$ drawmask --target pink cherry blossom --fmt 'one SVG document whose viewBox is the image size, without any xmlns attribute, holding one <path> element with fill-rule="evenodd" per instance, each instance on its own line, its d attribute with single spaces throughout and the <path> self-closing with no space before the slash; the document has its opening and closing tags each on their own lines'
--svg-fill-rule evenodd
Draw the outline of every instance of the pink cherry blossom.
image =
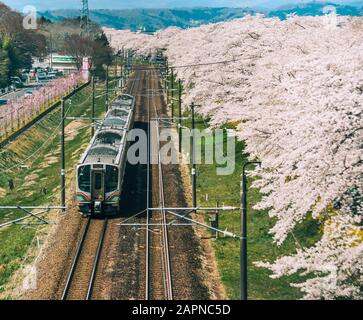
<svg viewBox="0 0 363 320">
<path fill-rule="evenodd" d="M 7 105 L 0 107 L 0 141 L 5 137 L 33 119 L 39 114 L 48 108 L 51 102 L 54 102 L 58 99 L 60 99 L 66 95 L 79 84 L 83 82 L 81 74 L 73 74 L 60 78 L 51 81 L 39 89 L 34 91 L 31 96 L 26 97 L 21 101 L 17 102 L 9 101 Z"/>
<path fill-rule="evenodd" d="M 183 80 L 185 90 L 183 98 L 184 107 L 194 101 L 201 105 L 197 112 L 210 118 L 212 127 L 231 121 L 238 122 L 238 136 L 247 143 L 246 151 L 252 159 L 261 159 L 263 166 L 254 185 L 264 196 L 255 208 L 268 210 L 270 217 L 275 219 L 276 223 L 270 231 L 278 245 L 284 242 L 299 223 L 311 216 L 321 224 L 323 232 L 322 238 L 309 248 L 298 248 L 292 256 L 282 257 L 271 263 L 259 263 L 271 269 L 274 277 L 301 272 L 309 273 L 309 279 L 297 285 L 305 294 L 305 298 L 363 298 L 361 287 L 363 280 L 363 231 L 362 227 L 363 163 L 362 143 L 363 139 L 363 19 L 359 17 L 311 17 L 292 16 L 285 21 L 257 16 L 248 16 L 241 19 L 182 30 L 175 27 L 160 31 L 153 36 L 127 31 L 105 29 L 106 34 L 112 35 L 112 46 L 136 49 L 139 54 L 146 55 L 158 48 L 165 48 L 170 65 L 179 66 L 228 60 L 233 62 L 221 64 L 176 69 L 177 76 Z"/>
</svg>

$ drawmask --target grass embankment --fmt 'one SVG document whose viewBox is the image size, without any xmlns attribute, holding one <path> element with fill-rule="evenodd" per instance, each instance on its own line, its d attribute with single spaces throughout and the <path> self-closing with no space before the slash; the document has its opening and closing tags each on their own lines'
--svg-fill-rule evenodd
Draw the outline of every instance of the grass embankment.
<svg viewBox="0 0 363 320">
<path fill-rule="evenodd" d="M 4 206 L 11 205 L 35 206 L 44 205 L 59 205 L 60 142 L 59 132 L 60 128 L 60 112 L 58 108 L 20 136 L 12 143 L 0 151 L 0 200 L 0 205 Z M 15 271 L 20 267 L 24 256 L 32 242 L 37 231 L 37 226 L 32 226 L 13 225 L 0 230 L 0 292 L 4 290 L 4 285 Z M 73 176 L 76 164 L 90 139 L 91 130 L 88 121 L 78 122 L 66 120 L 66 130 L 69 134 L 66 138 L 67 197 L 67 199 L 73 195 L 70 189 L 70 181 Z M 68 117 L 90 116 L 91 108 L 91 86 L 87 86 L 69 99 L 66 103 L 65 109 Z M 96 84 L 96 117 L 102 116 L 105 107 L 104 83 Z M 0 223 L 12 220 L 27 214 L 18 210 L 10 211 L 0 210 Z M 9 190 L 9 180 L 13 181 L 15 189 Z M 32 222 L 37 222 L 34 218 Z"/>
<path fill-rule="evenodd" d="M 249 178 L 248 183 L 248 281 L 249 299 L 275 299 L 279 300 L 286 299 L 298 299 L 303 296 L 298 289 L 290 286 L 290 282 L 298 282 L 302 280 L 299 276 L 284 277 L 279 279 L 273 279 L 268 276 L 272 273 L 266 269 L 256 267 L 253 262 L 258 261 L 273 261 L 280 256 L 294 253 L 298 241 L 301 245 L 306 246 L 312 245 L 319 238 L 319 228 L 315 222 L 308 220 L 298 226 L 294 232 L 295 240 L 291 234 L 281 247 L 274 245 L 272 237 L 268 232 L 274 224 L 273 219 L 269 218 L 267 211 L 257 211 L 252 208 L 261 198 L 259 190 L 249 188 L 253 179 Z M 247 160 L 248 155 L 244 154 L 245 144 L 241 141 L 236 141 L 235 168 L 233 175 L 217 176 L 216 172 L 217 164 L 202 164 L 197 166 L 198 177 L 197 182 L 197 206 L 215 206 L 217 202 L 221 205 L 230 206 L 240 206 L 240 187 L 242 166 Z M 240 299 L 240 241 L 221 237 L 213 242 L 219 273 L 229 299 Z M 219 229 L 231 231 L 236 234 L 240 234 L 240 212 L 219 212 Z M 202 117 L 196 115 L 196 128 L 205 130 L 208 126 L 208 120 L 204 121 Z M 210 139 L 203 139 L 201 143 L 202 150 L 214 141 Z M 191 120 L 183 121 L 183 125 L 191 128 Z M 175 114 L 178 115 L 178 104 L 175 102 Z M 190 117 L 190 112 L 184 112 L 183 117 Z M 224 128 L 233 128 L 233 125 L 228 125 Z M 223 140 L 227 142 L 227 133 Z M 210 220 L 206 216 L 206 221 Z"/>
</svg>

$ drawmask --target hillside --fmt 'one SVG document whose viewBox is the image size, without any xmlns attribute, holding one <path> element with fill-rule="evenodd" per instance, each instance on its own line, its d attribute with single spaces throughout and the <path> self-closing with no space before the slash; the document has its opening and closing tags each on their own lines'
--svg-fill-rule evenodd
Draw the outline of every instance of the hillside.
<svg viewBox="0 0 363 320">
<path fill-rule="evenodd" d="M 153 31 L 166 28 L 172 26 L 176 26 L 184 29 L 204 24 L 230 20 L 243 17 L 247 13 L 254 13 L 251 9 L 231 8 L 193 8 L 191 9 L 141 9 L 119 10 L 91 10 L 90 15 L 91 19 L 97 23 L 103 26 L 119 29 L 130 29 L 134 31 L 144 27 L 148 31 Z M 44 11 L 41 15 L 53 21 L 57 21 L 69 17 L 75 17 L 79 15 L 79 11 L 75 10 Z"/>
<path fill-rule="evenodd" d="M 343 16 L 358 16 L 362 15 L 363 11 L 363 2 L 361 7 L 358 2 L 356 5 L 341 5 L 330 3 L 324 2 L 326 3 L 308 3 L 295 6 L 288 6 L 282 7 L 276 10 L 269 12 L 268 17 L 278 17 L 281 19 L 286 19 L 287 16 L 291 14 L 295 14 L 299 16 L 320 16 L 331 12 L 335 9 L 337 14 Z"/>
<path fill-rule="evenodd" d="M 184 29 L 197 26 L 204 24 L 226 21 L 242 17 L 248 14 L 262 13 L 270 17 L 278 17 L 281 19 L 286 19 L 287 15 L 295 13 L 300 16 L 319 16 L 328 13 L 324 8 L 334 6 L 338 15 L 343 15 L 358 16 L 363 14 L 363 2 L 356 2 L 349 5 L 341 5 L 330 3 L 310 3 L 292 6 L 284 6 L 272 11 L 262 9 L 246 8 L 206 8 L 208 7 L 177 9 L 145 9 L 111 10 L 91 10 L 90 15 L 92 20 L 103 26 L 118 29 L 129 29 L 133 31 L 144 29 L 148 31 L 154 31 L 174 26 Z M 66 18 L 79 16 L 79 10 L 56 10 L 41 13 L 41 15 L 53 21 L 57 21 Z"/>
</svg>

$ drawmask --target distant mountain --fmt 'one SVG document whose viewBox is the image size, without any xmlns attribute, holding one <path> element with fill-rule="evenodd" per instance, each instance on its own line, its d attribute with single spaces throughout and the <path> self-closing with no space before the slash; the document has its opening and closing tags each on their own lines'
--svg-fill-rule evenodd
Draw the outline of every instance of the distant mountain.
<svg viewBox="0 0 363 320">
<path fill-rule="evenodd" d="M 355 1 L 347 3 L 347 5 L 357 7 L 361 9 L 363 8 L 363 2 L 362 0 L 360 1 Z"/>
<path fill-rule="evenodd" d="M 231 20 L 245 16 L 247 13 L 254 14 L 254 10 L 238 8 L 189 8 L 184 9 L 141 9 L 119 10 L 90 10 L 90 19 L 102 26 L 110 27 L 118 29 L 130 29 L 134 31 L 140 29 L 145 29 L 148 31 L 153 31 L 166 28 L 170 26 L 176 26 L 182 28 L 187 28 L 202 25 L 200 24 L 212 23 Z M 53 21 L 58 21 L 65 18 L 76 17 L 80 14 L 78 10 L 56 10 L 52 11 L 47 11 L 39 14 Z"/>
<path fill-rule="evenodd" d="M 356 1 L 349 5 L 338 4 L 327 2 L 316 2 L 297 5 L 284 6 L 270 11 L 261 9 L 239 8 L 208 8 L 154 9 L 134 9 L 112 10 L 90 10 L 90 19 L 102 26 L 120 29 L 129 29 L 133 31 L 143 29 L 151 32 L 173 26 L 184 28 L 194 27 L 203 24 L 221 22 L 243 17 L 247 14 L 251 14 L 262 13 L 269 17 L 278 17 L 285 20 L 288 14 L 296 14 L 302 16 L 316 16 L 328 13 L 327 9 L 335 8 L 338 15 L 343 15 L 358 16 L 363 15 L 363 1 Z M 42 12 L 39 14 L 53 21 L 58 21 L 66 18 L 77 17 L 81 14 L 79 10 L 55 10 Z"/>
<path fill-rule="evenodd" d="M 270 11 L 268 15 L 270 17 L 278 17 L 281 19 L 286 19 L 287 15 L 294 14 L 301 16 L 320 16 L 326 14 L 330 12 L 335 8 L 336 14 L 344 16 L 361 16 L 363 13 L 363 1 L 362 4 L 362 8 L 359 1 L 351 5 L 344 5 L 327 2 L 309 3 L 299 5 L 289 6 L 285 6 L 280 8 L 276 10 Z"/>
</svg>

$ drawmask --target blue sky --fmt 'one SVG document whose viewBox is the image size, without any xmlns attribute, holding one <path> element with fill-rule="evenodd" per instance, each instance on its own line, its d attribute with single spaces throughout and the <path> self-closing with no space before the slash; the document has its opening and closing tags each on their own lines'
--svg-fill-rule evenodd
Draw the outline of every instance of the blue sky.
<svg viewBox="0 0 363 320">
<path fill-rule="evenodd" d="M 288 4 L 310 2 L 305 0 L 226 0 L 110 0 L 106 1 L 102 0 L 89 0 L 90 9 L 114 9 L 137 8 L 149 8 L 182 7 L 204 6 L 217 7 L 227 6 L 228 7 L 244 7 L 248 6 L 272 8 Z M 32 5 L 41 11 L 53 9 L 64 9 L 66 8 L 79 9 L 80 7 L 81 0 L 0 0 L 9 6 L 20 11 L 27 5 Z M 333 0 L 330 2 L 341 3 L 347 3 L 354 2 L 354 0 Z"/>
</svg>

